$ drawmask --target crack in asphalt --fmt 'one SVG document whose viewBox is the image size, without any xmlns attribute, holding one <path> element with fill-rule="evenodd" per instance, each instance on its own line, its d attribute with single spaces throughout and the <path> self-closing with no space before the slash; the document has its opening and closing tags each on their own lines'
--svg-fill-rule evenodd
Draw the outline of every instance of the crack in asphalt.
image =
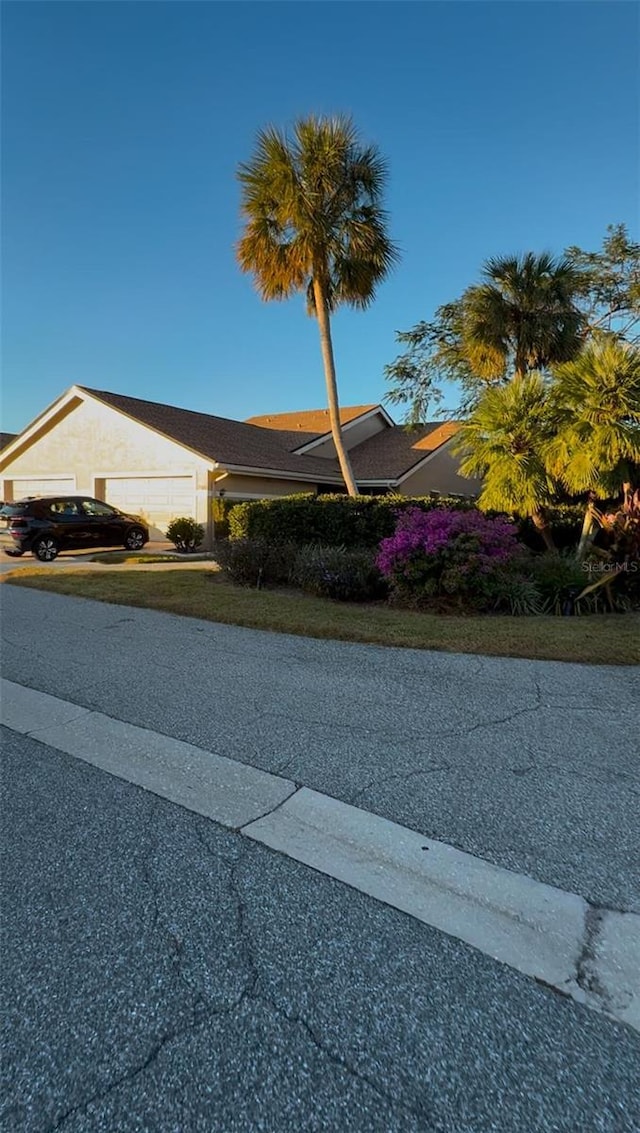
<svg viewBox="0 0 640 1133">
<path fill-rule="evenodd" d="M 397 780 L 407 781 L 413 778 L 430 775 L 440 772 L 447 772 L 451 770 L 451 763 L 443 763 L 435 766 L 414 769 L 410 771 L 393 773 L 381 778 L 376 778 L 370 781 L 353 795 L 349 801 L 351 805 L 355 805 L 356 801 L 360 799 L 370 790 L 374 787 L 381 787 L 392 781 Z"/>
<path fill-rule="evenodd" d="M 606 987 L 598 976 L 596 951 L 598 937 L 600 933 L 605 914 L 605 910 L 592 906 L 588 906 L 585 916 L 584 934 L 580 953 L 576 965 L 576 983 L 582 990 L 596 996 L 605 1010 L 611 1007 L 611 1000 Z"/>
<path fill-rule="evenodd" d="M 536 703 L 517 709 L 505 716 L 487 721 L 479 722 L 462 729 L 456 728 L 448 732 L 432 733 L 437 739 L 450 738 L 464 738 L 481 729 L 494 727 L 511 721 L 531 712 L 537 712 L 543 707 L 542 700 L 543 695 L 538 682 L 535 682 L 536 696 Z M 394 773 L 372 779 L 352 796 L 350 801 L 352 805 L 357 800 L 362 798 L 371 790 L 392 781 L 399 779 L 403 781 L 423 775 L 427 775 L 439 771 L 450 771 L 452 765 L 448 762 L 435 767 L 415 769 L 407 772 Z"/>
<path fill-rule="evenodd" d="M 241 891 L 237 873 L 247 855 L 243 853 L 230 868 L 229 891 L 236 901 L 238 931 L 250 977 L 238 1002 L 238 1007 L 244 999 L 259 1003 L 279 1019 L 302 1030 L 317 1051 L 330 1062 L 353 1078 L 365 1084 L 395 1113 L 400 1108 L 417 1117 L 425 1116 L 424 1107 L 416 1107 L 388 1093 L 373 1079 L 328 1045 L 303 1015 L 289 1012 L 264 991 L 259 991 L 260 971 L 249 923 L 249 913 Z"/>
</svg>

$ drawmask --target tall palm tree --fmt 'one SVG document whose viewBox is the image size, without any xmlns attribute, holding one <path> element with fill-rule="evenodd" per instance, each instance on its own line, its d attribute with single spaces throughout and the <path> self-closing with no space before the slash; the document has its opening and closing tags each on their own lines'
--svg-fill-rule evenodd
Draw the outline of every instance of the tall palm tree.
<svg viewBox="0 0 640 1133">
<path fill-rule="evenodd" d="M 468 289 L 463 298 L 462 348 L 472 372 L 486 380 L 503 380 L 514 374 L 521 377 L 533 371 L 545 370 L 552 364 L 568 361 L 576 356 L 582 346 L 584 318 L 576 304 L 581 278 L 578 271 L 565 259 L 556 259 L 549 253 L 537 254 L 530 252 L 523 255 L 493 258 L 487 261 L 483 270 L 484 282 Z"/>
<path fill-rule="evenodd" d="M 291 136 L 272 127 L 259 132 L 253 157 L 239 167 L 238 177 L 242 187 L 242 213 L 246 225 L 236 251 L 240 269 L 253 274 L 259 294 L 265 300 L 284 300 L 303 290 L 306 294 L 308 312 L 318 320 L 332 434 L 343 477 L 350 496 L 358 493 L 341 428 L 330 316 L 341 303 L 365 309 L 373 300 L 377 288 L 399 256 L 386 231 L 387 218 L 381 204 L 387 177 L 386 164 L 373 145 L 363 146 L 351 119 L 341 116 L 331 118 L 311 116 L 296 122 Z"/>
<path fill-rule="evenodd" d="M 555 426 L 549 413 L 547 385 L 541 375 L 533 373 L 526 375 L 517 374 L 508 384 L 486 388 L 471 416 L 462 424 L 453 446 L 462 457 L 460 468 L 463 475 L 484 478 L 484 484 L 477 503 L 484 510 L 504 511 L 530 517 L 548 548 L 553 550 L 554 546 L 544 506 L 552 502 L 555 485 L 545 463 L 545 450 L 553 435 Z"/>
<path fill-rule="evenodd" d="M 579 550 L 581 554 L 597 518 L 594 497 L 607 498 L 623 493 L 623 507 L 629 507 L 638 485 L 638 465 L 640 461 L 640 348 L 606 336 L 591 342 L 575 360 L 555 368 L 550 393 L 551 411 L 556 421 L 556 434 L 547 446 L 547 466 L 569 492 L 590 492 Z"/>
</svg>

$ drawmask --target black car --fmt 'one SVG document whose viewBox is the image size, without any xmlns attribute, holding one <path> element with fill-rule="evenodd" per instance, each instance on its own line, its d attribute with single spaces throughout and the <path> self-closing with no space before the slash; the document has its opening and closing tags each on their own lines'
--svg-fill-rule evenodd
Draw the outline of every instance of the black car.
<svg viewBox="0 0 640 1133">
<path fill-rule="evenodd" d="M 30 550 L 41 561 L 49 562 L 56 558 L 59 551 L 67 549 L 87 549 L 108 546 L 123 546 L 129 550 L 139 550 L 149 541 L 149 532 L 145 522 L 138 516 L 125 514 L 108 504 L 85 496 L 32 497 L 12 503 L 5 503 L 0 510 L 0 545 L 7 555 L 18 557 Z"/>
</svg>

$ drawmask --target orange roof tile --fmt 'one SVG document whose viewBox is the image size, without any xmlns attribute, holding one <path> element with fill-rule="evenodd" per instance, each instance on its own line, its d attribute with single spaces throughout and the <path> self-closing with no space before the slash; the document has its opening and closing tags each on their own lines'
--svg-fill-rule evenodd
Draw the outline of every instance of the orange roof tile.
<svg viewBox="0 0 640 1133">
<path fill-rule="evenodd" d="M 330 431 L 331 427 L 328 408 L 255 416 L 246 419 L 245 423 L 281 431 L 297 431 L 321 435 Z M 343 425 L 371 410 L 376 408 L 375 404 L 340 407 L 340 420 Z"/>
</svg>

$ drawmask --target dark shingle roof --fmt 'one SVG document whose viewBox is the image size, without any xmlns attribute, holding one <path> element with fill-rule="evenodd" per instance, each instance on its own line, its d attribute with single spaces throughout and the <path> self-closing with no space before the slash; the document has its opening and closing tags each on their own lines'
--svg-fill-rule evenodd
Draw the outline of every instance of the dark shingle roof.
<svg viewBox="0 0 640 1133">
<path fill-rule="evenodd" d="M 277 429 L 271 424 L 265 427 L 104 391 L 80 387 L 96 398 L 209 459 L 221 464 L 293 473 L 311 480 L 341 482 L 341 475 L 337 459 L 296 453 L 292 450 L 321 434 L 302 432 L 298 429 Z M 394 481 L 448 439 L 458 427 L 455 422 L 431 422 L 411 430 L 401 426 L 386 427 L 349 451 L 356 480 Z M 370 407 L 345 407 L 349 421 Z M 303 413 L 275 415 L 270 420 L 281 419 L 304 418 Z M 321 411 L 309 411 L 315 418 Z"/>
<path fill-rule="evenodd" d="M 452 436 L 457 427 L 453 422 L 431 422 L 410 430 L 403 426 L 392 426 L 374 435 L 349 451 L 356 480 L 396 480 Z"/>
<path fill-rule="evenodd" d="M 290 434 L 279 435 L 278 431 L 228 419 L 109 392 L 80 387 L 103 402 L 206 457 L 219 463 L 295 473 L 314 479 L 318 477 L 333 478 L 340 475 L 336 460 L 292 454 L 288 448 Z M 301 444 L 300 434 L 296 433 L 293 444 Z"/>
<path fill-rule="evenodd" d="M 15 434 L 6 432 L 0 432 L 0 450 L 4 449 L 7 446 L 19 435 Z"/>
</svg>

